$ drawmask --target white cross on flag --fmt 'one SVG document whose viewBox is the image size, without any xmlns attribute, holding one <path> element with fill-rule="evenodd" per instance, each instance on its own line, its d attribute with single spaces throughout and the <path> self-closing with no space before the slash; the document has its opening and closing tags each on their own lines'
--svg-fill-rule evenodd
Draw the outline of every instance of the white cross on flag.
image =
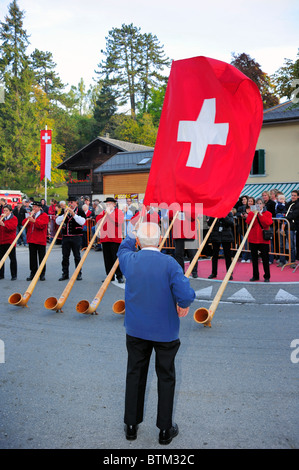
<svg viewBox="0 0 299 470">
<path fill-rule="evenodd" d="M 40 178 L 40 182 L 45 177 L 49 180 L 51 180 L 51 151 L 52 135 L 52 131 L 50 130 L 41 130 L 40 136 L 41 152 L 41 159 Z"/>
<path fill-rule="evenodd" d="M 250 172 L 263 119 L 263 105 L 258 87 L 246 76 L 233 66 L 224 62 L 200 56 L 188 59 L 173 61 L 165 95 L 153 158 L 144 200 L 145 205 L 193 204 L 203 203 L 203 214 L 214 217 L 226 217 L 237 201 Z"/>
</svg>

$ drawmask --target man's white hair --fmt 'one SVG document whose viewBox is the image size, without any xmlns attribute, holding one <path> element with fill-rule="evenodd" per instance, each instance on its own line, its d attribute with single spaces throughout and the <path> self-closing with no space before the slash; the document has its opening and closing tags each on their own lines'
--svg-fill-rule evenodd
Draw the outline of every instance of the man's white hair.
<svg viewBox="0 0 299 470">
<path fill-rule="evenodd" d="M 138 229 L 137 234 L 141 247 L 141 248 L 149 246 L 154 246 L 158 247 L 160 239 L 160 229 L 158 225 L 158 224 L 151 222 L 143 222 L 145 223 L 141 223 Z"/>
</svg>

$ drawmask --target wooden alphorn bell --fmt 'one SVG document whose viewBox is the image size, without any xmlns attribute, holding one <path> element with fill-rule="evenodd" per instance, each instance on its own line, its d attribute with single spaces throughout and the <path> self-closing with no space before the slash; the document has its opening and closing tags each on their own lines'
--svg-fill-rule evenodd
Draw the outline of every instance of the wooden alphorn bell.
<svg viewBox="0 0 299 470">
<path fill-rule="evenodd" d="M 110 283 L 113 276 L 114 276 L 115 272 L 119 265 L 119 259 L 117 258 L 113 266 L 107 276 L 105 280 L 102 284 L 99 290 L 91 303 L 86 300 L 82 300 L 77 303 L 76 309 L 78 313 L 87 314 L 97 314 L 96 310 L 98 307 Z M 141 214 L 137 222 L 140 222 L 143 217 Z M 120 308 L 123 308 L 121 302 L 123 302 L 121 299 L 120 304 Z M 120 313 L 122 312 L 117 312 Z"/>
<path fill-rule="evenodd" d="M 45 300 L 44 305 L 46 309 L 52 310 L 56 310 L 56 312 L 61 311 L 62 313 L 62 308 L 68 297 L 82 267 L 89 253 L 89 252 L 93 245 L 104 222 L 107 216 L 107 213 L 105 213 L 98 226 L 91 240 L 75 270 L 68 283 L 58 300 L 56 297 L 50 297 Z"/>
<path fill-rule="evenodd" d="M 38 269 L 27 289 L 23 297 L 20 293 L 14 293 L 9 297 L 8 302 L 13 305 L 20 306 L 24 307 L 25 305 L 27 308 L 27 304 L 31 296 L 43 269 L 49 256 L 52 249 L 61 230 L 64 222 L 68 213 L 68 209 L 67 208 L 65 213 L 64 218 L 55 235 L 41 263 L 40 264 Z"/>
<path fill-rule="evenodd" d="M 228 282 L 235 266 L 242 251 L 244 244 L 245 244 L 249 234 L 257 215 L 257 212 L 256 212 L 248 228 L 232 262 L 214 298 L 212 303 L 208 309 L 202 307 L 198 309 L 194 312 L 193 319 L 194 317 L 195 322 L 211 327 L 211 321 L 214 315 Z"/>
<path fill-rule="evenodd" d="M 119 314 L 124 314 L 125 312 L 125 300 L 119 300 L 115 302 L 112 307 L 113 312 Z M 168 237 L 173 225 L 175 220 L 177 217 L 179 213 L 179 211 L 177 211 L 170 224 L 159 246 L 159 251 L 161 251 L 164 245 L 166 240 Z"/>
</svg>

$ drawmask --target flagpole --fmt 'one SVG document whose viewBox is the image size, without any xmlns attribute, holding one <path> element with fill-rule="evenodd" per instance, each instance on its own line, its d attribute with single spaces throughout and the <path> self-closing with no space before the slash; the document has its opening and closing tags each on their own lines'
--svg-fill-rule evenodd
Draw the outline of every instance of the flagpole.
<svg viewBox="0 0 299 470">
<path fill-rule="evenodd" d="M 45 175 L 45 197 L 44 195 L 45 201 L 46 206 L 47 204 L 47 178 Z M 45 125 L 45 130 L 47 130 L 47 125 Z"/>
</svg>

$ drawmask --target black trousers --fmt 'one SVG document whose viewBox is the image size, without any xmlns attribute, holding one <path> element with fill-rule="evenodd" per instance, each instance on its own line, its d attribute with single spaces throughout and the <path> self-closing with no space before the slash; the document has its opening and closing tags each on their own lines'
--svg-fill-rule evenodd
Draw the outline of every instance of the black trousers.
<svg viewBox="0 0 299 470">
<path fill-rule="evenodd" d="M 158 398 L 157 417 L 156 424 L 159 429 L 169 429 L 172 425 L 173 404 L 175 387 L 175 357 L 180 345 L 180 339 L 170 342 L 158 342 L 141 339 L 126 335 L 126 343 L 128 354 L 125 401 L 125 409 L 124 422 L 128 425 L 140 424 L 143 420 L 144 401 L 147 377 L 151 354 L 153 349 L 155 350 L 155 365 L 158 382 Z"/>
<path fill-rule="evenodd" d="M 45 255 L 46 251 L 46 246 L 32 243 L 29 243 L 29 262 L 30 274 L 33 278 L 38 269 L 38 267 L 41 263 Z M 46 264 L 42 270 L 41 275 L 45 275 L 46 269 Z"/>
<path fill-rule="evenodd" d="M 269 245 L 264 243 L 257 244 L 255 243 L 249 243 L 249 247 L 251 251 L 252 260 L 253 274 L 253 278 L 259 279 L 258 255 L 258 252 L 262 253 L 261 254 L 263 264 L 264 274 L 264 278 L 266 279 L 270 279 L 269 257 Z"/>
<path fill-rule="evenodd" d="M 217 277 L 218 263 L 218 262 L 220 247 L 222 244 L 225 259 L 226 267 L 227 271 L 228 270 L 231 264 L 231 242 L 214 242 L 213 240 L 212 245 L 212 250 L 213 248 L 212 257 L 212 274 Z"/>
<path fill-rule="evenodd" d="M 17 277 L 17 265 L 16 254 L 16 250 L 15 245 L 9 255 L 10 261 L 10 267 L 11 277 Z M 12 245 L 8 244 L 1 244 L 0 247 L 0 259 L 2 259 L 5 254 L 10 247 Z M 5 266 L 5 262 L 0 270 L 0 278 L 4 278 Z"/>
<path fill-rule="evenodd" d="M 102 245 L 104 261 L 105 269 L 107 275 L 108 275 L 114 264 L 117 258 L 117 254 L 120 244 L 121 243 L 111 242 L 103 242 Z M 119 267 L 116 270 L 116 275 L 117 279 L 122 278 L 122 273 Z"/>
<path fill-rule="evenodd" d="M 65 276 L 69 277 L 69 261 L 71 250 L 74 257 L 75 268 L 78 265 L 81 259 L 81 253 L 80 253 L 82 242 L 82 236 L 63 236 L 62 241 L 62 271 Z M 80 272 L 81 275 L 81 269 Z"/>
<path fill-rule="evenodd" d="M 188 257 L 190 262 L 191 262 L 197 252 L 197 250 L 192 248 L 185 248 L 185 242 L 191 242 L 194 240 L 188 239 L 174 239 L 175 248 L 175 252 L 174 256 L 177 262 L 179 263 L 183 270 L 183 273 L 185 273 L 184 260 L 185 250 Z M 195 273 L 197 274 L 198 262 L 199 261 L 197 261 L 192 271 L 192 274 Z"/>
</svg>

